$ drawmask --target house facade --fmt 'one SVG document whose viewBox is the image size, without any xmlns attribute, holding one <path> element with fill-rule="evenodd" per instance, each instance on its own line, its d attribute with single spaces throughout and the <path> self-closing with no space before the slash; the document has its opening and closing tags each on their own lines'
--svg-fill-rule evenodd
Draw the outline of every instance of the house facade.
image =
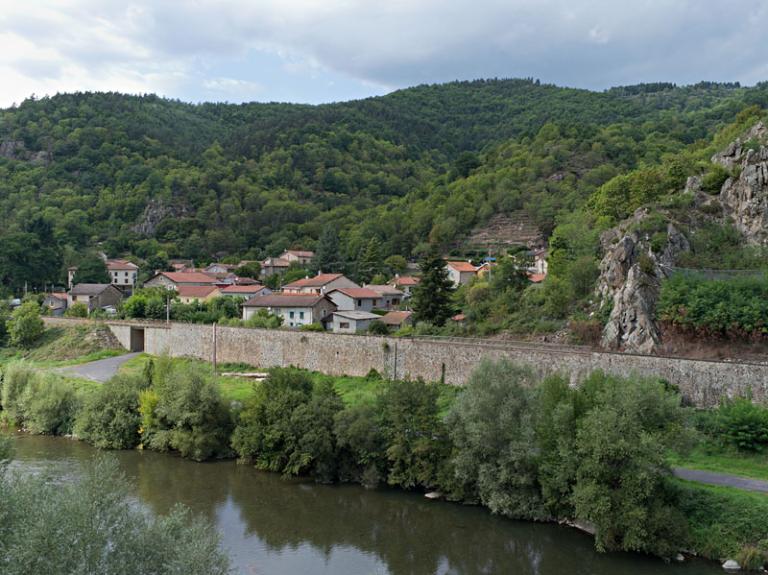
<svg viewBox="0 0 768 575">
<path fill-rule="evenodd" d="M 192 303 L 196 301 L 202 302 L 206 302 L 221 295 L 219 288 L 215 286 L 200 286 L 182 285 L 177 287 L 177 296 L 181 303 L 188 304 Z"/>
<path fill-rule="evenodd" d="M 370 284 L 363 286 L 366 288 L 378 293 L 380 297 L 380 300 L 377 307 L 381 309 L 391 309 L 395 308 L 401 304 L 405 296 L 404 292 L 389 285 L 381 285 Z"/>
<path fill-rule="evenodd" d="M 360 286 L 351 280 L 340 274 L 318 274 L 317 276 L 301 279 L 283 286 L 283 293 L 310 294 L 325 294 L 329 293 L 335 289 L 346 288 L 359 288 Z"/>
<path fill-rule="evenodd" d="M 381 319 L 381 316 L 369 312 L 361 311 L 335 311 L 332 316 L 331 330 L 335 333 L 354 333 L 367 331 L 372 323 Z"/>
<path fill-rule="evenodd" d="M 272 275 L 285 273 L 290 266 L 290 262 L 281 258 L 266 258 L 261 264 L 261 277 L 264 278 Z"/>
<path fill-rule="evenodd" d="M 123 294 L 118 288 L 111 284 L 77 284 L 69 291 L 67 306 L 70 307 L 76 303 L 81 303 L 87 306 L 89 313 L 97 309 L 103 309 L 109 307 L 117 307 L 123 298 Z"/>
<path fill-rule="evenodd" d="M 311 263 L 314 258 L 315 253 L 311 251 L 295 250 L 285 250 L 278 258 L 287 261 L 289 265 L 295 263 L 301 265 L 306 265 Z"/>
<path fill-rule="evenodd" d="M 43 301 L 43 306 L 47 309 L 49 314 L 53 316 L 59 316 L 63 315 L 67 308 L 68 304 L 68 297 L 67 293 L 61 292 L 54 292 L 46 295 L 45 299 Z"/>
<path fill-rule="evenodd" d="M 120 289 L 127 292 L 131 292 L 135 289 L 138 279 L 139 267 L 135 264 L 129 261 L 121 259 L 107 259 L 106 266 L 111 279 L 111 283 Z"/>
<path fill-rule="evenodd" d="M 416 276 L 402 276 L 396 275 L 394 279 L 390 283 L 391 286 L 403 292 L 405 299 L 411 296 L 415 287 L 419 284 L 420 278 Z"/>
<path fill-rule="evenodd" d="M 449 278 L 455 287 L 467 284 L 477 275 L 477 268 L 469 262 L 461 261 L 449 261 L 445 263 Z"/>
<path fill-rule="evenodd" d="M 331 319 L 331 315 L 336 309 L 335 305 L 326 295 L 306 294 L 273 294 L 264 296 L 257 296 L 247 301 L 243 306 L 243 319 L 248 320 L 261 310 L 265 310 L 282 318 L 284 326 L 295 328 L 314 323 L 326 323 Z"/>
<path fill-rule="evenodd" d="M 359 288 L 340 288 L 329 291 L 328 296 L 334 303 L 339 311 L 361 311 L 370 312 L 374 309 L 380 307 L 380 303 L 381 297 L 379 293 L 371 289 Z"/>
<path fill-rule="evenodd" d="M 217 281 L 215 277 L 199 272 L 160 272 L 145 283 L 145 287 L 162 287 L 168 289 L 178 289 L 179 286 L 211 286 L 216 285 Z"/>
<path fill-rule="evenodd" d="M 273 291 L 265 286 L 255 284 L 257 285 L 231 285 L 220 289 L 221 296 L 240 297 L 244 297 L 248 299 L 258 296 L 270 295 Z"/>
</svg>

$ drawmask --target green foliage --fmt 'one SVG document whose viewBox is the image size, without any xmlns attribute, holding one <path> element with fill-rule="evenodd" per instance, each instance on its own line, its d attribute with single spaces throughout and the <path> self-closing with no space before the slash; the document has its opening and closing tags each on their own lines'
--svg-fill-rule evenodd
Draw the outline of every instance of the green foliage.
<svg viewBox="0 0 768 575">
<path fill-rule="evenodd" d="M 21 417 L 23 426 L 31 432 L 36 434 L 59 435 L 69 435 L 73 432 L 76 418 L 82 402 L 79 396 L 72 386 L 60 378 L 50 374 L 38 374 L 24 390 L 20 402 L 23 412 Z"/>
<path fill-rule="evenodd" d="M 144 378 L 126 377 L 118 375 L 101 386 L 87 398 L 81 411 L 78 415 L 75 430 L 77 436 L 101 449 L 132 449 L 140 443 L 140 435 L 141 417 L 139 411 L 139 394 L 149 384 Z"/>
<path fill-rule="evenodd" d="M 40 337 L 44 331 L 44 324 L 40 314 L 40 309 L 38 304 L 29 300 L 16 308 L 12 313 L 7 325 L 10 342 L 12 345 L 24 348 L 30 348 Z"/>
<path fill-rule="evenodd" d="M 98 573 L 104 575 L 137 575 L 141 573 L 164 575 L 183 573 L 190 575 L 223 575 L 229 572 L 228 559 L 219 546 L 219 539 L 211 526 L 179 507 L 164 517 L 149 514 L 136 505 L 127 481 L 119 471 L 116 461 L 100 460 L 86 466 L 85 472 L 77 481 L 53 482 L 33 474 L 0 474 L 0 556 L 0 570 L 6 575 L 24 575 L 32 573 Z M 56 526 L 56 536 L 52 536 L 52 526 Z"/>
<path fill-rule="evenodd" d="M 105 262 L 100 255 L 93 251 L 85 254 L 80 258 L 76 262 L 77 271 L 75 272 L 74 283 L 87 283 L 106 284 L 111 282 L 111 278 L 106 266 Z"/>
<path fill-rule="evenodd" d="M 444 261 L 434 246 L 420 262 L 421 280 L 413 291 L 412 304 L 414 312 L 413 317 L 416 322 L 427 322 L 437 326 L 443 326 L 453 312 L 451 305 L 451 295 L 453 291 L 453 286 L 448 276 Z"/>
<path fill-rule="evenodd" d="M 455 472 L 465 492 L 476 493 L 481 503 L 493 512 L 514 518 L 543 519 L 547 517 L 538 483 L 537 452 L 534 421 L 535 411 L 533 386 L 536 380 L 531 370 L 518 367 L 504 360 L 496 363 L 484 361 L 473 372 L 464 392 L 458 399 L 450 415 L 448 425 L 456 454 L 454 458 Z"/>
<path fill-rule="evenodd" d="M 728 280 L 707 279 L 701 274 L 675 274 L 662 283 L 661 294 L 658 306 L 658 314 L 659 318 L 681 329 L 708 336 L 741 338 L 746 337 L 763 337 L 768 331 L 766 320 L 768 316 L 768 281 L 762 276 L 736 276 Z"/>
<path fill-rule="evenodd" d="M 315 323 L 307 324 L 302 325 L 299 329 L 299 331 L 312 332 L 322 332 L 326 331 L 322 323 L 316 322 Z"/>
<path fill-rule="evenodd" d="M 768 446 L 768 408 L 754 403 L 748 398 L 736 398 L 723 401 L 717 410 L 716 417 L 717 432 L 718 436 L 741 451 L 760 452 Z"/>
<path fill-rule="evenodd" d="M 385 440 L 375 405 L 362 404 L 347 408 L 336 414 L 334 425 L 334 430 L 338 453 L 337 458 L 339 470 L 339 478 L 343 481 L 353 481 L 361 483 L 368 487 L 375 487 L 382 479 L 386 477 Z"/>
<path fill-rule="evenodd" d="M 678 260 L 678 266 L 688 268 L 723 269 L 733 269 L 740 270 L 751 269 L 758 270 L 768 267 L 768 253 L 764 247 L 747 245 L 741 233 L 731 224 L 706 223 L 695 230 L 690 236 L 691 250 L 681 254 Z"/>
<path fill-rule="evenodd" d="M 88 306 L 81 302 L 76 302 L 69 306 L 66 310 L 64 314 L 67 317 L 82 318 L 86 318 L 88 315 Z"/>
<path fill-rule="evenodd" d="M 389 328 L 386 324 L 381 321 L 372 321 L 367 330 L 369 334 L 374 335 L 389 335 Z"/>
<path fill-rule="evenodd" d="M 31 365 L 24 361 L 14 361 L 3 366 L 2 391 L 0 398 L 2 403 L 3 415 L 3 419 L 8 423 L 13 425 L 20 424 L 23 420 L 24 412 L 23 403 L 23 399 L 26 389 L 32 386 L 33 381 L 37 378 L 37 372 Z"/>
<path fill-rule="evenodd" d="M 730 177 L 730 174 L 726 168 L 719 164 L 713 163 L 707 173 L 702 177 L 701 186 L 704 191 L 711 194 L 718 194 L 726 180 Z"/>
</svg>

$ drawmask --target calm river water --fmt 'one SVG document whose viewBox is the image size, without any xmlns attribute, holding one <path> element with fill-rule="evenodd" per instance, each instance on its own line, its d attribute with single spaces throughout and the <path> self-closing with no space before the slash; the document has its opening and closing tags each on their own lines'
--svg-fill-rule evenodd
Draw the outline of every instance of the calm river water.
<svg viewBox="0 0 768 575">
<path fill-rule="evenodd" d="M 712 575 L 723 572 L 719 567 L 702 561 L 670 566 L 658 560 L 627 554 L 597 554 L 589 537 L 569 528 L 512 521 L 492 516 L 481 508 L 429 501 L 419 495 L 387 490 L 366 490 L 357 486 L 322 486 L 300 480 L 289 480 L 230 462 L 197 464 L 167 455 L 131 451 L 115 454 L 134 487 L 136 496 L 157 513 L 164 513 L 179 502 L 208 517 L 218 528 L 238 573 L 249 575 L 490 575 L 503 574 L 526 575 Z M 16 467 L 68 476 L 77 475 L 78 468 L 98 453 L 87 445 L 66 439 L 20 436 L 16 442 Z"/>
</svg>

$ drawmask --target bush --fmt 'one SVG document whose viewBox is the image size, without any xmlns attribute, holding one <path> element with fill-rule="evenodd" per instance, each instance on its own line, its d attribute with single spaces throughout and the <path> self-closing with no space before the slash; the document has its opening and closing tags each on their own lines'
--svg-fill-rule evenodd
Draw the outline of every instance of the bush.
<svg viewBox="0 0 768 575">
<path fill-rule="evenodd" d="M 322 323 L 316 322 L 315 323 L 305 324 L 300 327 L 300 331 L 311 332 L 322 332 L 326 331 Z"/>
<path fill-rule="evenodd" d="M 718 408 L 716 418 L 718 435 L 726 442 L 743 451 L 758 452 L 763 450 L 768 444 L 768 408 L 754 404 L 749 398 L 738 398 L 724 401 Z"/>
<path fill-rule="evenodd" d="M 24 303 L 14 310 L 8 323 L 8 330 L 11 345 L 27 348 L 31 347 L 39 338 L 44 332 L 44 323 L 40 315 L 40 309 L 38 304 L 31 301 Z"/>
<path fill-rule="evenodd" d="M 544 519 L 547 515 L 543 505 L 537 477 L 537 451 L 533 418 L 535 413 L 533 386 L 536 380 L 531 370 L 518 367 L 506 360 L 495 363 L 484 360 L 472 374 L 464 391 L 451 411 L 448 421 L 451 439 L 455 447 L 454 463 L 457 476 L 465 493 L 476 493 L 481 503 L 489 508 L 492 512 L 515 518 Z"/>
<path fill-rule="evenodd" d="M 47 374 L 33 379 L 30 385 L 26 387 L 23 396 L 23 423 L 31 433 L 54 435 L 70 435 L 73 431 L 76 417 L 81 405 L 81 399 L 71 385 L 51 374 Z"/>
<path fill-rule="evenodd" d="M 371 323 L 368 328 L 368 333 L 372 335 L 389 335 L 389 330 L 388 326 L 384 323 L 378 320 Z"/>
<path fill-rule="evenodd" d="M 22 399 L 25 391 L 37 377 L 37 371 L 24 361 L 18 361 L 7 364 L 3 370 L 2 392 L 0 399 L 2 402 L 3 414 L 3 418 L 6 422 L 14 425 L 18 425 L 22 423 L 24 412 Z"/>
<path fill-rule="evenodd" d="M 132 449 L 140 443 L 141 416 L 139 412 L 139 394 L 147 383 L 141 378 L 121 376 L 115 376 L 92 394 L 85 403 L 76 423 L 76 434 L 84 440 L 101 449 Z"/>
<path fill-rule="evenodd" d="M 169 575 L 181 573 L 188 575 L 223 575 L 229 572 L 228 559 L 219 546 L 218 536 L 212 527 L 182 508 L 176 508 L 169 515 L 162 517 L 150 514 L 135 504 L 130 487 L 113 460 L 100 460 L 86 466 L 83 474 L 75 481 L 54 482 L 31 474 L 0 474 L 0 500 L 2 504 L 3 520 L 0 524 L 0 570 L 5 575 L 25 575 L 33 573 L 97 573 L 101 575 L 132 575 L 142 573 Z"/>
<path fill-rule="evenodd" d="M 336 415 L 334 423 L 334 432 L 336 436 L 339 477 L 342 481 L 353 481 L 361 483 L 367 487 L 374 487 L 386 476 L 385 441 L 376 408 L 371 405 L 360 405 L 345 409 Z"/>
<path fill-rule="evenodd" d="M 720 164 L 715 164 L 713 163 L 707 173 L 703 177 L 701 181 L 702 190 L 710 194 L 716 194 L 720 193 L 722 187 L 725 182 L 730 176 L 728 170 Z"/>
<path fill-rule="evenodd" d="M 88 307 L 84 303 L 80 302 L 73 303 L 66 311 L 64 315 L 67 317 L 84 318 L 88 316 Z"/>
</svg>

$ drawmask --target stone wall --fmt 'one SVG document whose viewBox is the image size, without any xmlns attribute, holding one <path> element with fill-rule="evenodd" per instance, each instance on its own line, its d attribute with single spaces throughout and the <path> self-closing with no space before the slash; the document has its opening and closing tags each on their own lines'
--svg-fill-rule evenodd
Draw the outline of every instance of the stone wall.
<svg viewBox="0 0 768 575">
<path fill-rule="evenodd" d="M 419 377 L 429 380 L 441 380 L 454 385 L 464 384 L 478 362 L 485 358 L 495 359 L 506 358 L 518 363 L 530 365 L 542 374 L 559 372 L 567 375 L 573 383 L 578 383 L 592 371 L 600 369 L 608 373 L 625 376 L 633 374 L 664 379 L 679 387 L 684 397 L 692 404 L 703 407 L 716 405 L 721 398 L 750 393 L 756 401 L 768 401 L 768 365 L 589 351 L 575 347 L 537 344 L 495 342 L 488 340 L 399 338 L 310 332 L 219 327 L 208 325 L 165 323 L 109 321 L 108 325 L 123 346 L 130 342 L 130 328 L 143 328 L 145 349 L 148 353 L 192 357 L 210 361 L 214 360 L 214 336 L 216 340 L 216 358 L 218 362 L 246 363 L 257 367 L 296 366 L 333 375 L 365 376 L 372 368 L 389 377 Z M 48 323 L 70 323 L 69 319 L 47 318 Z"/>
</svg>

